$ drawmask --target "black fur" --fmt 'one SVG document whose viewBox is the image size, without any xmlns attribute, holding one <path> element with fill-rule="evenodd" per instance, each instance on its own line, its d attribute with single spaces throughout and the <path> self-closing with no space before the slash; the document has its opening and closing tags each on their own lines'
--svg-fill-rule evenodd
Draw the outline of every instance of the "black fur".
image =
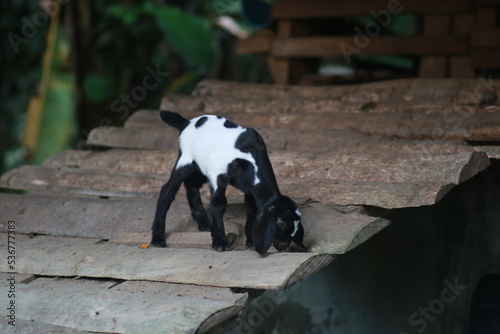
<svg viewBox="0 0 500 334">
<path fill-rule="evenodd" d="M 203 117 L 201 118 L 196 122 L 195 127 L 198 128 L 202 126 L 208 119 L 207 117 Z"/>
</svg>

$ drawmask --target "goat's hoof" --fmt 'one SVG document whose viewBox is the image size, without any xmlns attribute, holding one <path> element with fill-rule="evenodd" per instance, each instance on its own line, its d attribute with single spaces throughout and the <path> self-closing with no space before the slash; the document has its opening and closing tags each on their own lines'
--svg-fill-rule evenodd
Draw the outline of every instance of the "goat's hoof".
<svg viewBox="0 0 500 334">
<path fill-rule="evenodd" d="M 161 240 L 159 240 L 153 239 L 150 244 L 151 247 L 158 247 L 162 248 L 167 246 L 166 245 L 165 239 Z"/>
<path fill-rule="evenodd" d="M 219 240 L 214 240 L 212 243 L 212 248 L 217 251 L 224 251 L 228 249 L 229 248 L 229 244 L 226 238 L 224 237 L 223 239 Z"/>
<path fill-rule="evenodd" d="M 253 241 L 248 241 L 248 239 L 245 245 L 246 248 L 248 249 L 252 249 L 254 248 Z"/>
</svg>

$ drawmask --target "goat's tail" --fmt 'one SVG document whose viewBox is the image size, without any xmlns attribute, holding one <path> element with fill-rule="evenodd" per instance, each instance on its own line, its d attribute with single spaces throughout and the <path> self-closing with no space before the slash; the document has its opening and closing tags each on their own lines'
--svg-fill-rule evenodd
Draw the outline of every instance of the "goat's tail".
<svg viewBox="0 0 500 334">
<path fill-rule="evenodd" d="M 188 125 L 189 124 L 189 120 L 188 120 L 179 114 L 174 112 L 162 110 L 160 113 L 161 119 L 167 124 L 179 130 L 179 131 L 183 131 Z"/>
</svg>

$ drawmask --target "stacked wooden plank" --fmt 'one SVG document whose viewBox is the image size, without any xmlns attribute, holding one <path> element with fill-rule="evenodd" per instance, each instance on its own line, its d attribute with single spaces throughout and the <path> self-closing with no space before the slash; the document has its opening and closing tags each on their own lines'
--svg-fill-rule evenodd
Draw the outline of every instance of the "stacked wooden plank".
<svg viewBox="0 0 500 334">
<path fill-rule="evenodd" d="M 475 80 L 450 81 L 436 80 L 405 80 L 400 81 L 345 87 L 295 87 L 241 84 L 210 81 L 201 82 L 191 97 L 167 95 L 161 107 L 180 112 L 187 117 L 214 113 L 259 130 L 265 139 L 282 192 L 295 198 L 302 209 L 308 253 L 272 251 L 266 258 L 244 248 L 243 228 L 245 217 L 241 194 L 231 189 L 226 217 L 226 230 L 235 240 L 230 251 L 219 253 L 210 250 L 210 234 L 198 232 L 191 218 L 186 201 L 180 193 L 167 218 L 167 249 L 140 249 L 139 244 L 148 241 L 159 189 L 167 179 L 177 156 L 177 131 L 160 122 L 158 110 L 141 110 L 132 115 L 122 128 L 96 128 L 89 135 L 89 146 L 109 148 L 92 151 L 66 150 L 48 159 L 42 166 L 23 166 L 2 175 L 1 187 L 27 190 L 24 195 L 0 194 L 1 229 L 6 234 L 15 220 L 17 262 L 10 268 L 5 260 L 0 265 L 2 284 L 15 272 L 18 292 L 18 322 L 26 333 L 51 330 L 66 333 L 93 332 L 140 333 L 173 332 L 200 333 L 227 326 L 241 313 L 249 297 L 247 290 L 284 289 L 308 276 L 385 228 L 391 222 L 366 214 L 387 209 L 434 204 L 452 187 L 472 177 L 490 164 L 490 158 L 500 158 L 500 148 L 491 144 L 500 140 L 500 119 L 497 82 L 487 86 Z M 8 235 L 2 234 L 0 244 L 3 259 L 8 257 Z M 2 333 L 12 328 L 2 321 Z M 208 190 L 204 189 L 203 195 L 207 204 Z"/>
<path fill-rule="evenodd" d="M 267 55 L 268 66 L 276 83 L 297 83 L 303 81 L 306 74 L 310 74 L 311 70 L 304 59 L 337 56 L 344 56 L 349 63 L 356 57 L 362 55 L 411 55 L 420 57 L 418 72 L 419 78 L 474 78 L 476 69 L 500 69 L 500 25 L 497 17 L 499 1 L 468 0 L 452 1 L 426 1 L 410 2 L 367 0 L 354 3 L 350 1 L 302 0 L 278 0 L 273 5 L 272 15 L 276 22 L 276 31 L 266 29 L 251 37 L 239 41 L 238 50 L 240 54 L 263 53 Z M 422 29 L 416 35 L 404 35 L 388 34 L 386 30 L 393 17 L 402 14 L 416 14 L 422 17 Z M 332 24 L 328 19 L 361 16 L 370 17 L 366 24 L 353 27 L 350 32 L 346 32 L 343 26 L 336 27 L 335 32 L 328 26 Z M 344 31 L 343 35 L 334 34 L 339 31 Z"/>
</svg>

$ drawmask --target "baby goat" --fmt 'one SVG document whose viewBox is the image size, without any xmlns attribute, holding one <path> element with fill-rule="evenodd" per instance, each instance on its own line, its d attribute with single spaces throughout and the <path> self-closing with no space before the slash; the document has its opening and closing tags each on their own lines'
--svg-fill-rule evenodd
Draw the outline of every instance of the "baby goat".
<svg viewBox="0 0 500 334">
<path fill-rule="evenodd" d="M 167 213 L 181 184 L 184 183 L 193 219 L 197 222 L 200 231 L 211 231 L 212 247 L 217 250 L 226 250 L 229 245 L 225 235 L 223 217 L 227 203 L 225 193 L 228 183 L 244 192 L 247 217 L 245 226 L 246 246 L 253 247 L 261 255 L 265 254 L 272 244 L 280 251 L 286 248 L 292 240 L 303 248 L 304 229 L 301 223 L 301 212 L 293 201 L 280 193 L 263 139 L 254 129 L 241 127 L 222 117 L 211 115 L 202 116 L 189 120 L 174 112 L 161 111 L 160 115 L 163 121 L 181 132 L 179 138 L 180 146 L 179 155 L 168 182 L 161 188 L 152 229 L 152 246 L 165 247 L 165 221 Z M 199 190 L 206 181 L 210 183 L 212 225 L 201 202 Z"/>
</svg>

